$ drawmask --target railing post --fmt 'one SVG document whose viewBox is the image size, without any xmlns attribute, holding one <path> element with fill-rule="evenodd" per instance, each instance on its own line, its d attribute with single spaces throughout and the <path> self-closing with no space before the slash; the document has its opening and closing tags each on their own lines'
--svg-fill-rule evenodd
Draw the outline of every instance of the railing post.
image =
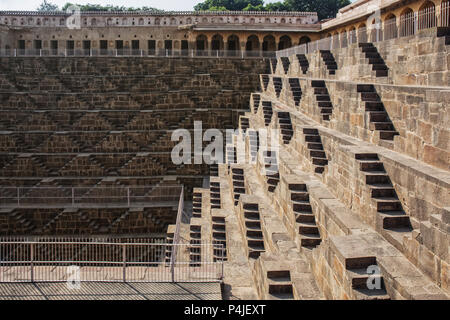
<svg viewBox="0 0 450 320">
<path fill-rule="evenodd" d="M 128 207 L 130 207 L 130 189 L 128 186 L 127 191 L 127 199 Z"/>
<path fill-rule="evenodd" d="M 20 206 L 20 188 L 17 188 L 17 205 Z"/>
<path fill-rule="evenodd" d="M 126 282 L 126 245 L 124 244 L 122 244 L 122 248 L 123 268 L 123 282 Z"/>
<path fill-rule="evenodd" d="M 31 282 L 34 282 L 34 243 L 30 243 L 30 276 Z"/>
<path fill-rule="evenodd" d="M 72 186 L 72 205 L 74 208 L 75 204 L 75 198 L 74 189 Z"/>
</svg>

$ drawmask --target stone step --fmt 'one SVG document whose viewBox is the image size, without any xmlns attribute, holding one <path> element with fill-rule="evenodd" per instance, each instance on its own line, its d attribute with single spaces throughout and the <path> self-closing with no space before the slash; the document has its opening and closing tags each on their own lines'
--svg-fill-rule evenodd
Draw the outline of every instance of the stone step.
<svg viewBox="0 0 450 320">
<path fill-rule="evenodd" d="M 375 89 L 373 85 L 369 84 L 357 84 L 357 92 L 359 93 L 368 92 L 372 93 L 375 92 Z"/>
<path fill-rule="evenodd" d="M 381 225 L 383 229 L 403 228 L 403 227 L 410 228 L 411 226 L 410 220 L 409 216 L 405 214 L 405 212 L 401 210 L 402 211 L 393 211 L 379 212 L 378 214 L 378 218 L 381 222 Z"/>
<path fill-rule="evenodd" d="M 365 111 L 369 111 L 367 112 L 374 111 L 379 111 L 381 112 L 385 111 L 384 105 L 382 102 L 376 101 L 366 101 L 365 104 Z"/>
<path fill-rule="evenodd" d="M 383 163 L 381 161 L 377 160 L 359 160 L 360 165 L 360 169 L 361 171 L 372 172 L 377 171 L 381 172 L 385 172 Z"/>
<path fill-rule="evenodd" d="M 388 75 L 388 70 L 376 70 L 376 77 L 387 77 Z"/>
<path fill-rule="evenodd" d="M 306 135 L 318 135 L 319 133 L 317 129 L 313 128 L 303 128 L 303 133 Z"/>
<path fill-rule="evenodd" d="M 315 247 L 319 245 L 320 245 L 321 241 L 320 235 L 310 234 L 308 235 L 301 235 L 300 238 L 301 246 L 304 247 Z"/>
<path fill-rule="evenodd" d="M 395 189 L 389 184 L 382 184 L 378 185 L 370 185 L 371 193 L 371 197 L 375 198 L 388 197 L 395 197 L 396 195 Z"/>
<path fill-rule="evenodd" d="M 370 185 L 373 184 L 389 184 L 390 182 L 389 176 L 385 173 L 375 172 L 365 172 L 364 171 L 366 184 Z"/>
<path fill-rule="evenodd" d="M 368 281 L 369 277 L 374 280 L 378 278 L 381 282 L 382 288 L 384 288 L 384 284 L 383 279 L 381 275 L 369 274 L 367 268 L 363 268 L 359 269 L 349 269 L 347 270 L 347 274 L 350 279 L 351 283 L 353 289 L 369 289 L 367 283 L 367 279 Z"/>
<path fill-rule="evenodd" d="M 305 135 L 305 141 L 308 142 L 314 142 L 321 143 L 321 139 L 319 135 Z"/>
<path fill-rule="evenodd" d="M 388 115 L 385 111 L 381 111 L 375 112 L 377 111 L 373 111 L 369 112 L 369 118 L 370 122 L 390 122 Z"/>
<path fill-rule="evenodd" d="M 300 183 L 289 183 L 288 187 L 290 191 L 306 192 L 307 190 L 306 184 Z"/>
<path fill-rule="evenodd" d="M 324 151 L 316 150 L 310 150 L 310 156 L 313 158 L 326 158 L 326 155 Z"/>
<path fill-rule="evenodd" d="M 383 63 L 384 64 L 373 64 L 372 66 L 372 70 L 375 71 L 384 70 L 388 70 L 387 66 Z"/>
<path fill-rule="evenodd" d="M 363 269 L 367 270 L 368 267 L 377 264 L 376 259 L 376 257 L 372 256 L 365 256 L 361 257 L 356 257 L 346 258 L 345 261 L 345 266 L 347 270 L 356 269 Z"/>
<path fill-rule="evenodd" d="M 369 124 L 369 128 L 370 130 L 385 131 L 393 131 L 394 129 L 394 127 L 392 123 L 390 122 L 372 122 Z"/>
<path fill-rule="evenodd" d="M 296 222 L 299 223 L 314 223 L 316 222 L 314 214 L 310 213 L 300 213 L 296 214 Z"/>
<path fill-rule="evenodd" d="M 316 101 L 321 102 L 325 101 L 326 102 L 330 101 L 330 96 L 327 94 L 322 94 L 318 95 L 315 95 L 316 99 Z"/>
<path fill-rule="evenodd" d="M 319 230 L 315 222 L 303 222 L 298 224 L 298 228 L 299 234 L 306 235 L 314 235 L 319 234 Z"/>
<path fill-rule="evenodd" d="M 331 108 L 333 107 L 331 101 L 318 101 L 317 104 L 318 102 L 318 107 L 321 108 Z"/>
<path fill-rule="evenodd" d="M 372 198 L 374 199 L 376 203 L 377 211 L 381 212 L 392 211 L 401 211 L 403 210 L 401 202 L 399 201 L 397 197 L 389 198 L 385 197 L 382 198 Z"/>
<path fill-rule="evenodd" d="M 376 92 L 363 92 L 362 91 L 361 96 L 362 101 L 369 102 L 376 101 L 380 101 L 380 98 Z M 367 103 L 366 106 L 367 108 Z"/>
<path fill-rule="evenodd" d="M 291 200 L 296 201 L 300 201 L 309 202 L 309 193 L 307 192 L 291 192 Z"/>
<path fill-rule="evenodd" d="M 320 166 L 324 166 L 328 164 L 328 160 L 327 159 L 319 158 L 312 158 L 312 163 L 315 165 Z"/>
<path fill-rule="evenodd" d="M 316 143 L 311 142 L 307 143 L 307 148 L 311 150 L 323 150 L 323 147 L 322 143 Z"/>
<path fill-rule="evenodd" d="M 394 137 L 398 135 L 399 135 L 399 133 L 395 131 L 391 130 L 387 131 L 388 130 L 381 130 L 380 129 L 379 134 L 380 139 L 385 140 L 390 140 L 390 141 L 394 140 Z"/>
<path fill-rule="evenodd" d="M 295 200 L 297 201 L 293 201 L 293 211 L 297 213 L 307 213 L 312 212 L 312 209 L 310 203 L 305 201 L 301 201 Z"/>
</svg>

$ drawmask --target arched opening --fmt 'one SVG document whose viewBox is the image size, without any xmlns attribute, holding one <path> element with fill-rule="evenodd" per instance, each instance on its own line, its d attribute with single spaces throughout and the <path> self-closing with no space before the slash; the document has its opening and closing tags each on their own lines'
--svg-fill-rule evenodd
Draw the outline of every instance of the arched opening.
<svg viewBox="0 0 450 320">
<path fill-rule="evenodd" d="M 356 43 L 357 41 L 357 34 L 356 29 L 353 25 L 349 31 L 349 43 L 352 44 Z"/>
<path fill-rule="evenodd" d="M 256 56 L 259 54 L 260 46 L 259 39 L 256 35 L 252 35 L 248 37 L 246 44 L 246 49 L 247 55 L 252 56 Z"/>
<path fill-rule="evenodd" d="M 430 1 L 426 1 L 419 9 L 418 14 L 418 28 L 419 30 L 431 28 L 436 27 L 436 16 L 435 7 L 434 3 Z"/>
<path fill-rule="evenodd" d="M 239 50 L 239 40 L 238 36 L 234 35 L 232 35 L 228 37 L 227 44 L 227 50 L 229 51 L 229 55 L 231 56 L 235 56 Z"/>
<path fill-rule="evenodd" d="M 302 36 L 299 41 L 299 43 L 300 45 L 309 43 L 310 41 L 311 43 L 311 39 L 307 36 Z"/>
<path fill-rule="evenodd" d="M 278 50 L 281 50 L 286 49 L 292 47 L 292 42 L 290 37 L 286 35 L 285 35 L 280 38 L 278 46 Z"/>
<path fill-rule="evenodd" d="M 341 48 L 344 48 L 348 46 L 347 32 L 348 31 L 344 30 L 340 33 L 340 36 Z"/>
<path fill-rule="evenodd" d="M 211 46 L 211 50 L 216 51 L 223 50 L 224 48 L 224 43 L 223 38 L 221 35 L 217 34 L 212 37 Z"/>
<path fill-rule="evenodd" d="M 395 15 L 391 13 L 386 18 L 383 25 L 384 36 L 384 40 L 388 40 L 390 39 L 397 38 L 398 35 L 397 30 L 397 20 Z"/>
<path fill-rule="evenodd" d="M 205 35 L 201 34 L 202 35 L 197 36 L 196 41 L 196 45 L 197 55 L 206 55 L 206 51 L 208 50 L 207 43 L 207 38 Z"/>
<path fill-rule="evenodd" d="M 410 8 L 406 8 L 402 13 L 400 17 L 400 35 L 401 37 L 414 35 L 415 33 L 415 19 L 413 10 Z"/>
<path fill-rule="evenodd" d="M 450 0 L 443 0 L 440 6 L 440 10 L 439 25 L 441 27 L 450 27 Z"/>
<path fill-rule="evenodd" d="M 380 23 L 379 19 L 374 19 L 371 21 L 370 30 L 370 41 L 373 42 L 377 42 L 381 40 L 382 40 L 381 26 Z"/>
<path fill-rule="evenodd" d="M 276 44 L 275 37 L 271 35 L 268 35 L 263 38 L 263 42 L 262 46 L 263 52 L 272 52 L 276 51 Z"/>
<path fill-rule="evenodd" d="M 363 23 L 358 26 L 357 37 L 358 35 L 358 42 L 361 43 L 366 43 L 367 41 L 367 29 L 365 24 Z"/>
</svg>

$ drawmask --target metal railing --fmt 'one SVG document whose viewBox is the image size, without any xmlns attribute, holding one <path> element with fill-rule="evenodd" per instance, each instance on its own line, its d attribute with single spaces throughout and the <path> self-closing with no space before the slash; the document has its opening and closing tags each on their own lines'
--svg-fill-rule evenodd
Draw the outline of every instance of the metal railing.
<svg viewBox="0 0 450 320">
<path fill-rule="evenodd" d="M 321 50 L 329 50 L 342 48 L 346 48 L 349 44 L 360 43 L 385 41 L 401 37 L 413 36 L 419 31 L 439 27 L 450 27 L 450 1 L 442 3 L 441 7 L 431 7 L 423 9 L 416 13 L 413 12 L 404 14 L 399 18 L 395 18 L 389 19 L 383 22 L 376 23 L 368 27 L 363 27 L 331 36 L 294 47 L 278 51 L 276 53 L 277 58 L 282 57 L 288 57 L 297 54 L 306 54 Z"/>
<path fill-rule="evenodd" d="M 180 242 L 180 232 L 181 224 L 184 213 L 184 186 L 182 186 L 180 195 L 179 200 L 177 215 L 176 221 L 176 225 L 174 233 L 173 243 L 174 245 L 173 249 L 170 254 L 170 260 L 171 268 L 174 269 L 176 265 L 177 261 L 178 251 L 178 246 L 177 246 Z M 174 277 L 174 273 L 172 270 L 172 277 Z"/>
<path fill-rule="evenodd" d="M 200 243 L 195 245 L 201 248 L 201 257 L 193 264 L 189 259 L 189 244 L 145 243 L 135 243 L 95 242 L 73 241 L 69 242 L 51 241 L 0 241 L 0 282 L 142 282 L 209 282 L 220 281 L 223 277 L 223 259 L 212 259 L 213 250 L 223 250 L 223 245 L 210 243 Z M 168 263 L 165 256 L 167 251 L 178 252 L 176 261 Z"/>
<path fill-rule="evenodd" d="M 185 50 L 163 49 L 151 49 L 147 50 L 139 49 L 0 49 L 0 56 L 5 57 L 157 57 L 178 58 L 182 57 L 189 58 L 227 58 L 244 59 L 272 57 L 276 56 L 276 51 L 246 50 L 205 50 L 193 49 Z"/>
<path fill-rule="evenodd" d="M 122 186 L 105 187 L 94 186 L 90 187 L 0 187 L 0 206 L 3 208 L 23 208 L 41 206 L 70 207 L 97 206 L 112 206 L 139 207 L 144 204 L 158 206 L 166 204 L 172 206 L 178 203 L 183 192 L 181 186 L 132 186 L 128 187 Z"/>
</svg>

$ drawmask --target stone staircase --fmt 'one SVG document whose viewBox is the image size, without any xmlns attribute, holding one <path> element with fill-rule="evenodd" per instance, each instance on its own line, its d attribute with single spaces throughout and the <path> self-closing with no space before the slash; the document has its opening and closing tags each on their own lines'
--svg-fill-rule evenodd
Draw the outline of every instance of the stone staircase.
<svg viewBox="0 0 450 320">
<path fill-rule="evenodd" d="M 307 72 L 309 68 L 309 63 L 307 59 L 306 55 L 302 54 L 297 54 L 296 56 L 298 60 L 299 64 L 303 74 L 307 74 Z"/>
<path fill-rule="evenodd" d="M 320 110 L 320 114 L 322 115 L 322 119 L 326 121 L 329 121 L 332 114 L 333 108 L 329 94 L 324 80 L 312 80 L 311 85 L 314 90 L 314 94 L 316 102 Z"/>
<path fill-rule="evenodd" d="M 239 200 L 241 196 L 241 195 L 245 194 L 245 185 L 244 170 L 245 169 L 234 166 L 235 167 L 231 167 L 231 177 L 233 198 L 234 200 L 234 205 L 236 206 L 239 204 Z"/>
<path fill-rule="evenodd" d="M 388 77 L 388 68 L 385 63 L 385 62 L 379 53 L 376 47 L 371 43 L 358 43 L 359 47 L 364 54 L 365 54 L 365 58 L 369 60 L 369 64 L 372 65 L 372 70 L 376 72 L 376 77 Z"/>
<path fill-rule="evenodd" d="M 393 246 L 396 242 L 401 247 L 403 235 L 412 231 L 412 228 L 409 216 L 405 212 L 389 177 L 384 168 L 383 164 L 379 159 L 378 154 L 366 153 L 359 153 L 354 155 L 359 164 L 361 172 L 364 174 L 365 182 L 370 189 L 371 197 L 375 203 L 377 212 L 377 228 L 381 231 L 386 230 L 391 232 L 383 233 L 385 236 L 390 234 L 394 241 Z"/>
<path fill-rule="evenodd" d="M 265 250 L 264 239 L 261 224 L 258 203 L 249 203 L 244 200 L 241 203 L 241 207 L 240 218 L 242 229 L 246 240 L 247 246 L 248 257 L 252 259 L 257 259 Z"/>
<path fill-rule="evenodd" d="M 262 105 L 264 118 L 265 125 L 267 126 L 271 123 L 273 112 L 272 106 L 272 102 L 268 101 L 262 101 Z"/>
<path fill-rule="evenodd" d="M 258 112 L 258 109 L 260 104 L 261 98 L 260 94 L 256 94 L 254 93 L 252 94 L 253 104 L 253 112 L 256 113 Z"/>
<path fill-rule="evenodd" d="M 280 58 L 282 63 L 283 69 L 285 74 L 288 74 L 289 68 L 290 66 L 290 62 L 289 57 L 282 57 Z"/>
<path fill-rule="evenodd" d="M 263 90 L 266 91 L 267 91 L 268 86 L 270 81 L 270 79 L 269 75 L 261 75 L 261 78 L 263 86 Z"/>
<path fill-rule="evenodd" d="M 338 68 L 337 64 L 333 55 L 330 50 L 320 50 L 320 54 L 322 59 L 325 64 L 328 71 L 329 75 L 335 75 Z"/>
<path fill-rule="evenodd" d="M 390 300 L 390 297 L 387 293 L 382 275 L 374 273 L 380 269 L 377 264 L 376 257 L 368 256 L 363 257 L 345 258 L 345 278 L 352 289 L 356 299 L 361 300 Z M 373 271 L 369 270 L 373 267 Z"/>
<path fill-rule="evenodd" d="M 278 77 L 272 77 L 273 85 L 277 98 L 279 98 L 282 90 L 283 86 L 282 78 Z"/>
<path fill-rule="evenodd" d="M 277 66 L 278 64 L 278 60 L 275 58 L 271 58 L 270 61 L 271 69 L 271 73 L 274 74 L 276 73 Z"/>
<path fill-rule="evenodd" d="M 327 157 L 323 147 L 320 135 L 318 130 L 314 128 L 303 128 L 302 130 L 307 148 L 309 151 L 309 156 L 312 162 L 314 168 L 314 172 L 321 174 L 324 172 L 325 167 L 328 163 Z"/>
<path fill-rule="evenodd" d="M 285 144 L 289 144 L 294 134 L 291 120 L 290 113 L 288 112 L 284 112 L 278 111 L 277 114 L 278 122 L 281 133 L 283 143 Z"/>
<path fill-rule="evenodd" d="M 260 163 L 262 172 L 264 172 L 265 179 L 267 186 L 267 190 L 272 193 L 274 192 L 280 180 L 280 176 L 278 164 L 277 153 L 274 151 L 267 150 L 262 152 L 260 159 Z"/>
<path fill-rule="evenodd" d="M 197 218 L 202 218 L 202 193 L 197 190 L 194 190 L 192 197 L 193 197 L 192 204 L 193 208 L 192 209 L 192 217 Z"/>
<path fill-rule="evenodd" d="M 211 216 L 212 236 L 212 240 L 215 247 L 213 250 L 213 262 L 220 261 L 228 261 L 227 254 L 226 228 L 225 217 L 221 216 Z"/>
<path fill-rule="evenodd" d="M 298 78 L 289 78 L 289 80 L 290 90 L 291 90 L 294 101 L 295 106 L 299 106 L 302 96 L 302 91 L 300 86 L 300 82 Z"/>
<path fill-rule="evenodd" d="M 267 276 L 268 292 L 268 298 L 276 300 L 294 300 L 293 287 L 289 270 L 274 270 L 272 271 L 267 271 L 266 276 Z"/>
<path fill-rule="evenodd" d="M 202 247 L 201 246 L 202 241 L 201 240 L 201 225 L 195 225 L 191 224 L 190 227 L 190 232 L 189 253 L 189 261 L 190 261 L 189 265 L 192 267 L 199 267 L 201 264 Z"/>
<path fill-rule="evenodd" d="M 394 136 L 399 135 L 399 134 L 395 129 L 383 104 L 373 85 L 361 84 L 357 86 L 357 90 L 360 95 L 362 101 L 365 105 L 365 110 L 369 115 L 369 129 L 379 131 L 379 139 L 390 141 L 394 140 Z"/>
<path fill-rule="evenodd" d="M 220 179 L 216 179 L 218 180 L 212 181 L 210 183 L 210 199 L 211 209 L 220 209 L 221 207 L 221 192 Z"/>
<path fill-rule="evenodd" d="M 316 223 L 316 219 L 311 207 L 309 193 L 306 184 L 302 183 L 289 183 L 288 187 L 292 208 L 296 221 L 296 225 L 300 239 L 300 246 L 307 248 L 313 248 L 321 244 L 321 240 L 320 232 Z"/>
</svg>

